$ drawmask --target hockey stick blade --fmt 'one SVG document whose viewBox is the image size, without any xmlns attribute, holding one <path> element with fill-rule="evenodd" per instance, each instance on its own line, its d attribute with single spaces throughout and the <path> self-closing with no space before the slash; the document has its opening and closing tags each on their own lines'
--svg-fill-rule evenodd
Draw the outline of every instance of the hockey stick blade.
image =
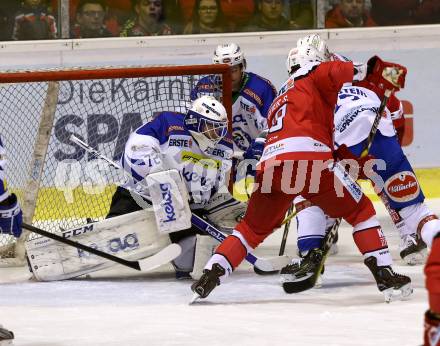
<svg viewBox="0 0 440 346">
<path fill-rule="evenodd" d="M 268 273 L 273 272 L 277 272 L 282 268 L 288 264 L 291 260 L 288 256 L 277 256 L 273 257 L 263 258 L 256 257 L 256 261 L 253 263 L 255 267 L 256 268 L 257 268 L 261 271 Z"/>
<path fill-rule="evenodd" d="M 175 243 L 169 245 L 155 254 L 151 256 L 144 259 L 138 260 L 139 266 L 141 271 L 146 272 L 153 270 L 163 265 L 172 261 L 181 254 L 181 247 L 177 244 L 173 244 Z"/>
<path fill-rule="evenodd" d="M 254 267 L 254 272 L 259 275 L 273 275 L 279 273 L 279 270 L 268 271 L 264 271 L 255 266 Z"/>
</svg>

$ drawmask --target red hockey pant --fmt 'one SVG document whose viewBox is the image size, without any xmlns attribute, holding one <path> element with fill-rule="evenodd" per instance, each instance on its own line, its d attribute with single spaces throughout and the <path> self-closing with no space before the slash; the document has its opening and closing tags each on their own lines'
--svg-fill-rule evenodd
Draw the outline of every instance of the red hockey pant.
<svg viewBox="0 0 440 346">
<path fill-rule="evenodd" d="M 242 234 L 250 247 L 255 248 L 269 235 L 277 228 L 280 227 L 288 209 L 297 195 L 301 195 L 324 210 L 327 215 L 334 218 L 342 217 L 353 226 L 367 220 L 375 215 L 375 210 L 370 200 L 361 192 L 357 194 L 358 202 L 349 191 L 349 187 L 341 183 L 329 169 L 323 170 L 318 178 L 311 172 L 312 162 L 310 160 L 305 173 L 303 169 L 298 169 L 298 162 L 290 165 L 290 169 L 286 169 L 284 165 L 274 168 L 270 189 L 268 190 L 267 178 L 264 171 L 258 174 L 256 180 L 258 187 L 251 196 L 245 216 L 241 222 L 236 226 L 236 230 Z M 218 248 L 216 252 L 226 256 L 234 269 L 244 259 L 246 252 L 243 246 L 238 246 L 236 237 L 230 235 Z M 295 181 L 304 180 L 303 188 L 297 188 L 294 192 L 286 191 L 290 186 L 293 190 Z M 297 176 L 298 171 L 303 172 Z"/>
</svg>

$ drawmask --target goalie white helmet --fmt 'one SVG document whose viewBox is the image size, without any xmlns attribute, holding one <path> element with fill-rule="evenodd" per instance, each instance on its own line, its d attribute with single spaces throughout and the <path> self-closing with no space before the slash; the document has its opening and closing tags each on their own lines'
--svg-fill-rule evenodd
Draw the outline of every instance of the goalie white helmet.
<svg viewBox="0 0 440 346">
<path fill-rule="evenodd" d="M 197 142 L 202 150 L 204 151 L 209 147 L 215 146 L 227 133 L 228 119 L 226 110 L 224 106 L 212 96 L 205 95 L 195 100 L 185 116 L 184 121 L 185 126 Z"/>
<path fill-rule="evenodd" d="M 326 42 L 320 36 L 316 34 L 312 34 L 298 40 L 295 48 L 291 49 L 288 55 L 286 62 L 286 67 L 289 74 L 292 74 L 298 65 L 301 66 L 307 63 L 314 62 L 321 62 L 329 60 L 330 56 Z"/>
<path fill-rule="evenodd" d="M 234 66 L 242 64 L 244 70 L 246 66 L 246 61 L 243 53 L 241 49 L 237 44 L 233 43 L 218 45 L 214 52 L 213 59 L 213 64 L 219 64 L 223 63 L 232 66 Z"/>
</svg>

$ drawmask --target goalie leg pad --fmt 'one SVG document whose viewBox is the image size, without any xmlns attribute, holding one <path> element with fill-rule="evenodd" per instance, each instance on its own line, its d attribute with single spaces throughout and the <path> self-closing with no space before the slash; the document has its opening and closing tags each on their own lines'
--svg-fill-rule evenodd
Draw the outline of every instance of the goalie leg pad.
<svg viewBox="0 0 440 346">
<path fill-rule="evenodd" d="M 176 271 L 185 272 L 189 273 L 193 269 L 194 258 L 196 239 L 196 235 L 191 235 L 181 239 L 177 242 L 182 249 L 181 253 L 173 262 L 174 267 L 175 265 Z"/>
<path fill-rule="evenodd" d="M 83 244 L 94 247 L 119 257 L 131 260 L 136 260 L 153 255 L 170 244 L 169 236 L 158 234 L 152 209 L 135 212 L 93 223 L 77 228 L 63 231 L 63 236 Z M 26 243 L 26 248 L 31 268 L 36 279 L 40 281 L 47 281 L 62 280 L 76 277 L 113 266 L 115 263 L 88 253 L 87 252 L 47 238 L 39 237 Z"/>
<path fill-rule="evenodd" d="M 194 280 L 198 280 L 202 276 L 204 267 L 209 260 L 213 255 L 220 242 L 210 236 L 196 234 L 196 241 L 194 261 L 193 269 L 190 275 Z"/>
</svg>

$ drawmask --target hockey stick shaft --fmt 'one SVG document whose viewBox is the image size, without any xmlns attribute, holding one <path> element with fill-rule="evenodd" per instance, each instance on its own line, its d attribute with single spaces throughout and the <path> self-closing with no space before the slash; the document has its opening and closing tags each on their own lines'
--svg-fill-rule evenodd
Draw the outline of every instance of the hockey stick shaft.
<svg viewBox="0 0 440 346">
<path fill-rule="evenodd" d="M 274 263 L 267 259 L 259 258 L 249 252 L 246 257 L 247 261 L 260 269 L 264 271 L 269 271 L 274 270 L 273 266 L 283 266 L 288 263 L 289 259 L 283 257 L 274 259 Z M 209 235 L 221 242 L 226 238 L 226 235 L 221 232 L 211 225 L 205 220 L 192 213 L 191 222 L 196 228 Z M 106 162 L 113 167 L 124 172 L 125 175 L 131 179 L 135 179 L 117 163 L 108 158 L 73 135 L 69 138 L 85 150 L 97 158 L 99 158 Z M 145 196 L 140 194 L 137 190 L 132 189 L 131 192 L 139 194 L 142 198 L 149 199 Z M 277 270 L 281 268 L 274 268 Z"/>
<path fill-rule="evenodd" d="M 292 218 L 296 215 L 296 212 L 294 212 L 294 204 L 292 203 L 288 211 L 288 215 L 284 221 L 283 220 L 284 225 L 284 229 L 282 238 L 280 246 L 279 255 L 280 256 L 284 255 L 285 249 L 286 244 Z"/>
<path fill-rule="evenodd" d="M 28 224 L 23 222 L 22 227 L 28 230 L 43 236 L 65 244 L 88 252 L 95 255 L 106 259 L 123 265 L 136 270 L 141 270 L 140 265 L 138 261 L 131 261 L 120 258 L 99 250 L 85 245 L 44 230 Z"/>
<path fill-rule="evenodd" d="M 363 156 L 367 155 L 370 149 L 374 139 L 375 135 L 376 135 L 382 114 L 387 104 L 389 97 L 391 96 L 392 90 L 389 89 L 385 90 L 385 91 L 383 99 L 382 99 L 371 129 L 369 134 L 367 140 L 366 146 L 361 156 Z"/>
</svg>

